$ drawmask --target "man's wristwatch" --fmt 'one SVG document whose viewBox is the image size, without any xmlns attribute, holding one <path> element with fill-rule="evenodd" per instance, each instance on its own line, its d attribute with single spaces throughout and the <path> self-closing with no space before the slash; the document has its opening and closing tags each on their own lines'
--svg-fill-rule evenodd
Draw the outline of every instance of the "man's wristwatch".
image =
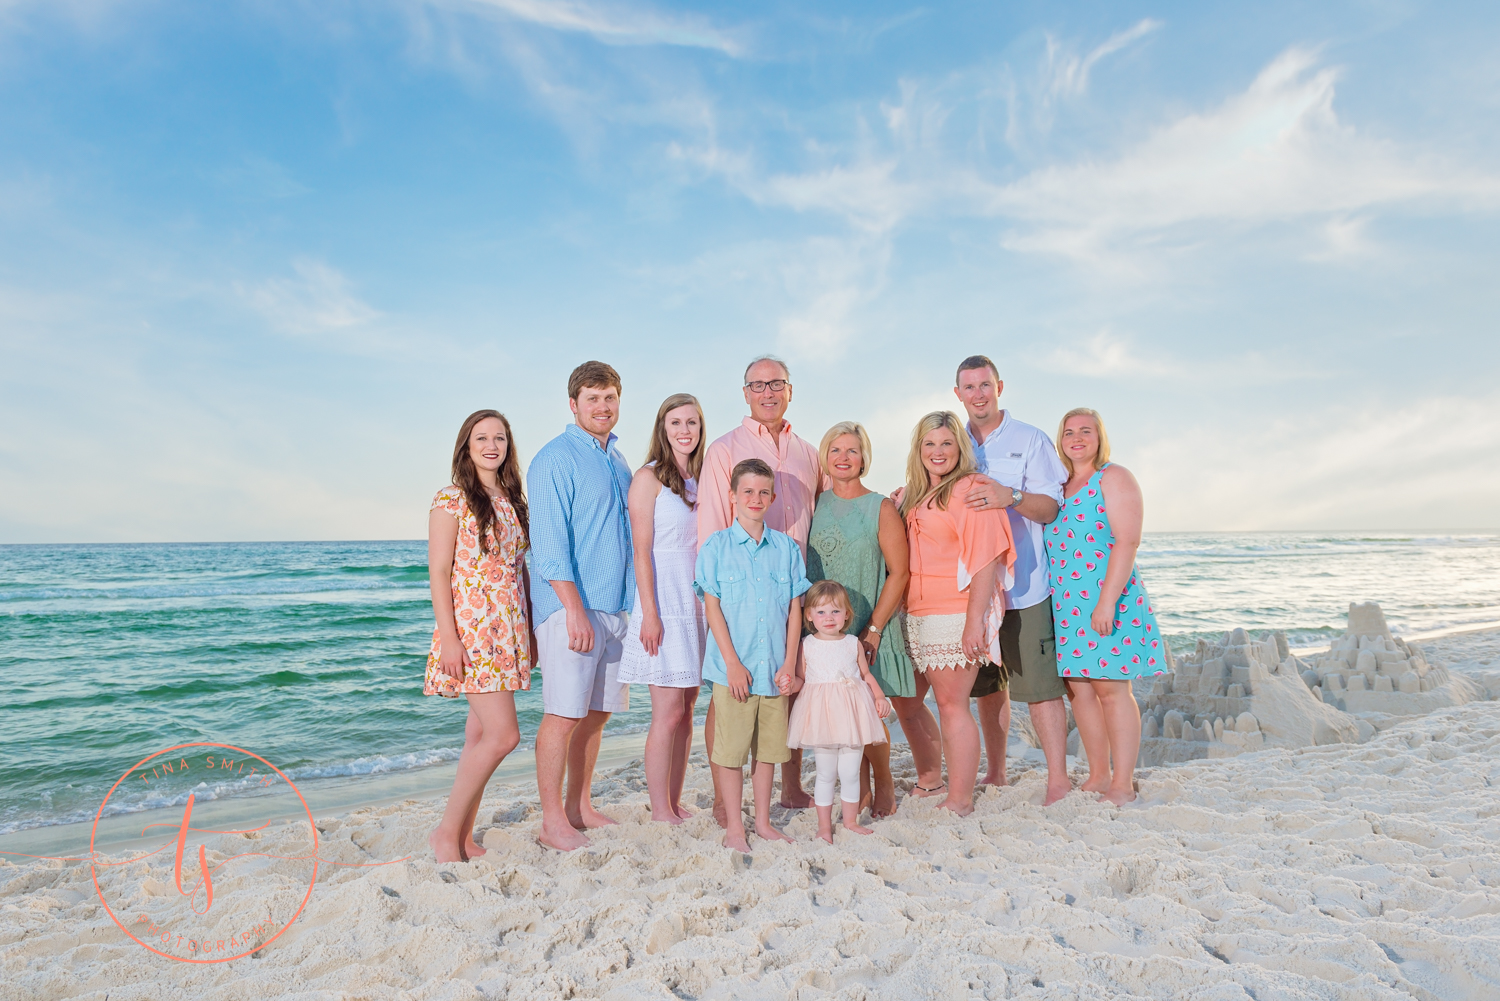
<svg viewBox="0 0 1500 1001">
<path fill-rule="evenodd" d="M 1015 507 L 1019 505 L 1024 498 L 1024 494 L 1020 489 L 1012 488 L 1011 493 L 1011 507 Z"/>
</svg>

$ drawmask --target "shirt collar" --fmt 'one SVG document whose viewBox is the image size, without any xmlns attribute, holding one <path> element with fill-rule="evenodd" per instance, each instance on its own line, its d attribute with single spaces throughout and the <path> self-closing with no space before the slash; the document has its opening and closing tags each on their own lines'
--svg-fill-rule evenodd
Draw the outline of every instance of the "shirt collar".
<svg viewBox="0 0 1500 1001">
<path fill-rule="evenodd" d="M 769 541 L 769 534 L 771 530 L 769 526 L 763 526 L 763 532 L 759 544 L 753 539 L 736 518 L 732 523 L 730 530 L 734 542 L 741 545 L 748 544 L 757 548 L 766 545 Z"/>
<path fill-rule="evenodd" d="M 770 437 L 769 432 L 763 424 L 748 416 L 743 418 L 742 426 L 758 435 L 763 435 Z M 789 436 L 793 426 L 784 417 L 781 432 L 781 436 Z"/>
<path fill-rule="evenodd" d="M 972 422 L 966 423 L 966 428 L 972 440 L 978 445 L 983 445 L 995 438 L 1005 430 L 1011 418 L 1008 409 L 1001 410 L 1002 420 L 990 434 L 982 441 L 976 436 L 973 429 Z"/>
<path fill-rule="evenodd" d="M 612 432 L 608 435 L 607 444 L 601 448 L 596 438 L 575 423 L 570 423 L 565 426 L 564 434 L 572 434 L 583 442 L 607 452 L 619 438 Z"/>
</svg>

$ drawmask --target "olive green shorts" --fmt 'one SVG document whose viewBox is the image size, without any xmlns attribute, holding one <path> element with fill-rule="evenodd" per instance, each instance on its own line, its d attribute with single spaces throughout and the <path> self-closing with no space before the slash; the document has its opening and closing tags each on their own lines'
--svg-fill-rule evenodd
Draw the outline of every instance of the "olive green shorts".
<svg viewBox="0 0 1500 1001">
<path fill-rule="evenodd" d="M 978 669 L 975 676 L 974 684 L 971 690 L 971 697 L 977 698 L 1006 691 L 1009 684 L 1008 672 L 1005 667 L 986 660 Z"/>
<path fill-rule="evenodd" d="M 751 695 L 742 703 L 736 700 L 727 686 L 714 683 L 712 699 L 715 715 L 714 746 L 711 758 L 713 764 L 730 768 L 743 767 L 753 754 L 754 761 L 774 764 L 788 761 L 792 756 L 787 744 L 788 697 Z"/>
<path fill-rule="evenodd" d="M 999 636 L 1002 658 L 1008 675 L 1011 698 L 1015 701 L 1031 704 L 1062 698 L 1066 695 L 1066 685 L 1058 674 L 1051 598 L 1031 607 L 1006 610 Z"/>
</svg>

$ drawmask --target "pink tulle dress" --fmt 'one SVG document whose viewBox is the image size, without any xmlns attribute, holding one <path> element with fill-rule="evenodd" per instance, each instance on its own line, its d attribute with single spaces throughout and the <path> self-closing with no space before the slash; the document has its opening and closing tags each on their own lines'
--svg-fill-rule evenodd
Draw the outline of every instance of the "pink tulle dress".
<svg viewBox="0 0 1500 1001">
<path fill-rule="evenodd" d="M 887 738 L 870 689 L 861 676 L 858 663 L 858 639 L 847 634 L 841 640 L 829 641 L 810 636 L 803 639 L 804 686 L 795 699 L 789 718 L 787 743 L 790 748 L 853 747 L 886 742 Z"/>
</svg>

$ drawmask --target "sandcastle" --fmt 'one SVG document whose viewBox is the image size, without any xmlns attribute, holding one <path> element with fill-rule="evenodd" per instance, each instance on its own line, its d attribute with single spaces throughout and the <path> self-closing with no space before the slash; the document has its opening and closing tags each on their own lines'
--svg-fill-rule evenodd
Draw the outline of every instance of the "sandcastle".
<svg viewBox="0 0 1500 1001">
<path fill-rule="evenodd" d="M 1284 634 L 1276 631 L 1256 640 L 1243 629 L 1234 629 L 1212 644 L 1200 638 L 1194 653 L 1168 660 L 1173 673 L 1137 682 L 1137 699 L 1143 705 L 1141 764 L 1231 756 L 1269 746 L 1290 748 L 1367 740 L 1387 717 L 1419 714 L 1485 697 L 1475 683 L 1429 663 L 1421 649 L 1391 634 L 1378 603 L 1350 604 L 1348 630 L 1327 652 L 1304 659 L 1291 654 Z"/>
</svg>

